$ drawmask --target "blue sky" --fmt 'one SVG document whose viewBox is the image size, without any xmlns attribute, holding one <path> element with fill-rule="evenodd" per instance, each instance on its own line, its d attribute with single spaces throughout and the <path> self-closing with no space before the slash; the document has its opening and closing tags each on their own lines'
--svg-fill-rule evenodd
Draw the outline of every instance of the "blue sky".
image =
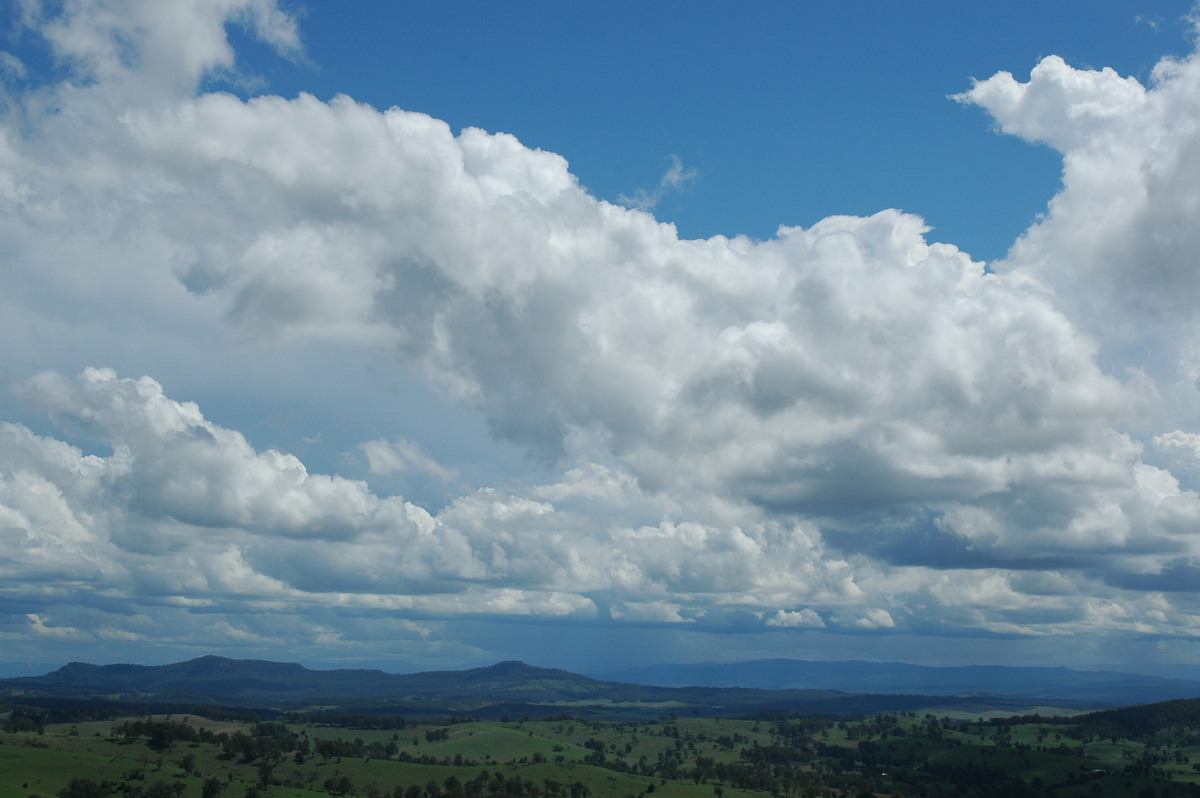
<svg viewBox="0 0 1200 798">
<path fill-rule="evenodd" d="M 0 64 L 0 380 L 0 672 L 37 671 L 69 660 L 168 662 L 208 653 L 393 669 L 464 667 L 510 658 L 592 672 L 654 662 L 776 657 L 1139 667 L 1200 663 L 1198 355 L 1199 72 L 1190 3 L 676 3 L 536 4 L 333 2 L 85 0 L 74 4 L 22 2 L 4 10 Z"/>
<path fill-rule="evenodd" d="M 1176 2 L 871 3 L 820 2 L 724 4 L 688 2 L 576 4 L 397 3 L 309 4 L 301 25 L 313 70 L 298 70 L 266 53 L 259 71 L 282 95 L 308 90 L 324 100 L 343 92 L 383 109 L 395 105 L 445 119 L 455 129 L 470 126 L 515 134 L 525 145 L 561 153 L 590 192 L 609 200 L 654 186 L 676 156 L 697 175 L 686 190 L 663 198 L 656 216 L 677 224 L 683 237 L 744 234 L 766 239 L 782 224 L 808 225 L 836 213 L 867 215 L 890 206 L 922 214 L 935 229 L 934 235 L 987 260 L 998 258 L 1044 207 L 1057 187 L 1061 161 L 1052 151 L 993 134 L 987 117 L 945 99 L 1001 69 L 1024 75 L 1044 55 L 1056 54 L 1079 67 L 1109 67 L 1144 80 L 1161 56 L 1187 54 L 1192 44 L 1183 19 L 1191 4 Z"/>
</svg>

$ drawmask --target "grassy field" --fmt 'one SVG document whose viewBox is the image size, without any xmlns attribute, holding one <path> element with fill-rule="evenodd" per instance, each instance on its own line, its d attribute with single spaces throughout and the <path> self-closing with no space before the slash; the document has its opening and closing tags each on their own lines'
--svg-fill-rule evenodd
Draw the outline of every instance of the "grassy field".
<svg viewBox="0 0 1200 798">
<path fill-rule="evenodd" d="M 646 724 L 565 720 L 487 721 L 407 725 L 397 729 L 359 729 L 309 723 L 240 723 L 183 715 L 44 725 L 38 730 L 0 732 L 0 798 L 95 798 L 68 792 L 73 779 L 85 779 L 100 787 L 99 795 L 133 798 L 745 798 L 839 796 L 1010 795 L 1097 796 L 1200 795 L 1200 734 L 1182 726 L 1138 740 L 1094 733 L 1069 721 L 1009 723 L 978 718 L 969 721 L 911 715 L 851 720 L 823 719 L 751 720 L 687 717 Z"/>
</svg>

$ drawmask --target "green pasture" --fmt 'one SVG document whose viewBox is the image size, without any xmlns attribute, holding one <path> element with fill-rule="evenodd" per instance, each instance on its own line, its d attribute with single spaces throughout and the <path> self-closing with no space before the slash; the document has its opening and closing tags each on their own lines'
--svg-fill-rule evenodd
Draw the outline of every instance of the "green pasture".
<svg viewBox="0 0 1200 798">
<path fill-rule="evenodd" d="M 115 780 L 132 771 L 141 771 L 145 765 L 138 759 L 37 747 L 25 743 L 44 744 L 44 739 L 22 738 L 16 745 L 6 738 L 0 748 L 0 798 L 28 798 L 32 796 L 54 796 L 74 778 L 83 777 L 96 781 Z"/>
<path fill-rule="evenodd" d="M 572 785 L 585 785 L 587 798 L 768 798 L 770 791 L 743 790 L 718 780 L 709 764 L 705 783 L 692 771 L 705 761 L 748 768 L 754 746 L 786 752 L 792 743 L 774 735 L 774 722 L 695 717 L 663 718 L 653 722 L 604 722 L 576 719 L 465 722 L 446 725 L 418 724 L 399 730 L 367 730 L 312 724 L 288 724 L 289 730 L 311 745 L 319 740 L 357 741 L 356 755 L 296 757 L 293 751 L 245 763 L 224 754 L 218 745 L 177 740 L 164 750 L 153 750 L 145 740 L 117 738 L 112 731 L 125 720 L 47 725 L 42 732 L 0 733 L 0 798 L 52 798 L 75 777 L 145 789 L 158 782 L 183 784 L 179 798 L 201 798 L 203 780 L 214 776 L 224 786 L 219 798 L 390 798 L 412 786 L 424 788 L 422 798 L 456 798 L 425 787 L 444 784 L 451 775 L 464 785 L 486 769 L 490 778 L 519 779 L 540 789 L 554 784 L 558 798 L 568 798 Z M 1174 727 L 1137 740 L 1101 735 L 1086 727 L 1037 722 L 1000 726 L 974 719 L 968 723 L 931 723 L 924 716 L 791 724 L 791 730 L 809 729 L 808 737 L 794 738 L 809 750 L 789 763 L 795 783 L 848 776 L 945 787 L 948 772 L 1017 775 L 1028 783 L 1035 779 L 1054 796 L 1130 795 L 1171 782 L 1200 784 L 1200 730 Z M 253 734 L 254 725 L 177 715 L 169 721 L 216 732 Z M 1153 761 L 1148 775 L 1124 775 L 1125 768 Z M 648 776 L 641 768 L 676 767 L 679 778 L 664 778 L 667 768 Z M 781 795 L 800 798 L 799 787 Z M 393 753 L 367 750 L 374 743 Z M 594 765 L 599 753 L 610 767 Z"/>
<path fill-rule="evenodd" d="M 432 756 L 439 760 L 461 758 L 482 764 L 461 767 L 403 762 L 385 758 L 311 756 L 298 765 L 292 756 L 284 756 L 270 768 L 270 779 L 280 782 L 260 791 L 262 798 L 327 796 L 326 781 L 348 779 L 359 797 L 371 791 L 389 797 L 397 788 L 443 782 L 452 775 L 465 782 L 483 770 L 529 781 L 540 787 L 547 781 L 568 785 L 578 782 L 586 785 L 592 798 L 623 798 L 651 793 L 667 798 L 710 798 L 714 788 L 685 781 L 669 781 L 583 764 L 583 758 L 593 752 L 583 743 L 603 743 L 606 759 L 636 763 L 640 756 L 656 761 L 660 751 L 686 751 L 686 757 L 737 753 L 720 751 L 714 742 L 695 741 L 692 737 L 750 732 L 753 723 L 730 721 L 690 721 L 679 731 L 682 741 L 664 735 L 665 724 L 605 724 L 577 721 L 529 721 L 520 723 L 477 722 L 438 726 L 419 725 L 397 731 L 362 730 L 293 724 L 288 727 L 312 740 L 339 739 L 393 744 L 411 756 Z M 219 746 L 178 741 L 162 752 L 153 750 L 143 741 L 126 741 L 111 734 L 118 721 L 49 725 L 41 735 L 0 733 L 0 798 L 52 797 L 75 777 L 101 782 L 120 782 L 135 774 L 134 782 L 146 787 L 158 781 L 185 784 L 183 798 L 199 798 L 204 777 L 216 777 L 225 785 L 222 798 L 240 798 L 261 778 L 258 764 L 243 764 L 223 756 Z M 250 733 L 250 725 L 186 718 L 188 725 L 221 731 Z M 762 794 L 728 787 L 722 790 L 728 798 L 762 798 Z M 448 734 L 445 740 L 427 741 L 425 732 L 444 729 Z M 192 775 L 184 774 L 182 760 L 189 758 Z"/>
</svg>

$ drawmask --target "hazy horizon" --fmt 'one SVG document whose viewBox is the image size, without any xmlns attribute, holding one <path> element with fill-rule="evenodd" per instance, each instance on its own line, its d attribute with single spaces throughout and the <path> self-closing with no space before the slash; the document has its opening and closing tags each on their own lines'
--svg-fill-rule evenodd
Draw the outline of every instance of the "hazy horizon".
<svg viewBox="0 0 1200 798">
<path fill-rule="evenodd" d="M 1066 667 L 1070 670 L 1084 672 L 1110 672 L 1200 682 L 1200 665 L 1163 665 L 1147 664 L 1113 665 L 1095 664 L 1077 668 L 1056 665 L 1040 666 L 999 666 L 1004 667 L 1056 668 Z M 905 665 L 916 664 L 885 660 L 806 660 L 792 657 L 758 660 L 728 660 L 685 663 L 662 662 L 614 670 L 587 670 L 573 671 L 581 675 L 599 679 L 622 679 L 629 671 L 694 666 L 714 666 L 751 665 L 758 662 L 797 661 L 812 662 L 864 662 L 882 665 Z M 352 670 L 370 670 L 399 675 L 423 672 L 429 670 L 391 661 L 349 663 L 329 662 L 297 662 L 302 666 L 314 671 L 347 669 Z M 51 664 L 34 664 L 0 663 L 0 679 L 46 675 L 67 666 L 69 662 Z M 170 665 L 189 660 L 149 663 L 124 660 L 109 662 L 84 662 L 90 665 Z M 234 659 L 293 662 L 289 660 L 267 657 L 245 657 L 218 655 Z M 462 671 L 498 664 L 493 662 L 440 670 Z M 532 667 L 553 668 L 557 666 L 534 662 L 525 662 Z M 657 683 L 653 680 L 628 679 L 635 683 Z M 931 668 L 951 668 L 964 666 L 926 665 Z M 989 665 L 989 663 L 973 663 L 973 665 Z"/>
</svg>

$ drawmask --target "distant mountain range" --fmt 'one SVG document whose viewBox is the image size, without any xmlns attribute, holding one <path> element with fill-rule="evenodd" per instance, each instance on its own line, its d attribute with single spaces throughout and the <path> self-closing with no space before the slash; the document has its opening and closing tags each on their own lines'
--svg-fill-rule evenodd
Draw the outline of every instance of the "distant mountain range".
<svg viewBox="0 0 1200 798">
<path fill-rule="evenodd" d="M 164 666 L 69 664 L 44 676 L 0 679 L 0 694 L 184 704 L 188 702 L 301 710 L 315 705 L 347 711 L 391 712 L 397 714 L 469 714 L 478 716 L 572 714 L 606 717 L 642 716 L 674 712 L 749 713 L 796 707 L 805 711 L 856 712 L 857 697 L 824 690 L 791 690 L 775 691 L 735 688 L 670 688 L 603 681 L 556 669 L 541 668 L 514 661 L 464 671 L 439 671 L 396 675 L 377 670 L 312 670 L 297 664 L 209 656 Z"/>
<path fill-rule="evenodd" d="M 570 700 L 595 693 L 596 680 L 559 670 L 532 667 L 518 662 L 503 662 L 489 667 L 460 671 L 439 671 L 399 675 L 376 670 L 349 669 L 313 670 L 298 664 L 256 660 L 235 660 L 211 655 L 160 667 L 125 664 L 100 666 L 74 662 L 43 676 L 0 679 L 0 688 L 65 696 L 78 695 L 134 698 L 153 696 L 292 701 L 372 699 L 399 703 L 436 701 L 453 703 L 464 698 L 486 696 L 495 699 L 554 701 Z"/>
<path fill-rule="evenodd" d="M 819 689 L 869 693 L 940 695 L 998 695 L 1042 700 L 1067 699 L 1121 705 L 1128 705 L 1200 697 L 1200 681 L 1166 678 L 1109 671 L 1083 671 L 1060 667 L 1017 667 L 993 666 L 931 667 L 900 663 L 882 663 L 859 661 L 809 661 L 790 659 L 767 659 L 728 663 L 668 664 L 634 668 L 606 674 L 602 678 L 648 685 L 719 687 L 735 686 L 768 690 Z"/>
<path fill-rule="evenodd" d="M 628 670 L 602 679 L 511 661 L 471 670 L 392 674 L 377 670 L 313 670 L 298 664 L 208 656 L 164 666 L 69 664 L 43 676 L 0 679 L 0 702 L 9 704 L 36 699 L 113 701 L 179 705 L 198 704 L 295 710 L 318 707 L 340 711 L 413 715 L 460 714 L 482 717 L 572 715 L 602 718 L 644 719 L 672 713 L 751 715 L 780 712 L 844 715 L 906 710 L 1023 713 L 1040 706 L 1085 710 L 1200 696 L 1200 682 L 1116 673 L 1075 671 L 1063 668 L 932 668 L 894 663 L 765 660 L 730 664 L 666 665 Z"/>
</svg>

